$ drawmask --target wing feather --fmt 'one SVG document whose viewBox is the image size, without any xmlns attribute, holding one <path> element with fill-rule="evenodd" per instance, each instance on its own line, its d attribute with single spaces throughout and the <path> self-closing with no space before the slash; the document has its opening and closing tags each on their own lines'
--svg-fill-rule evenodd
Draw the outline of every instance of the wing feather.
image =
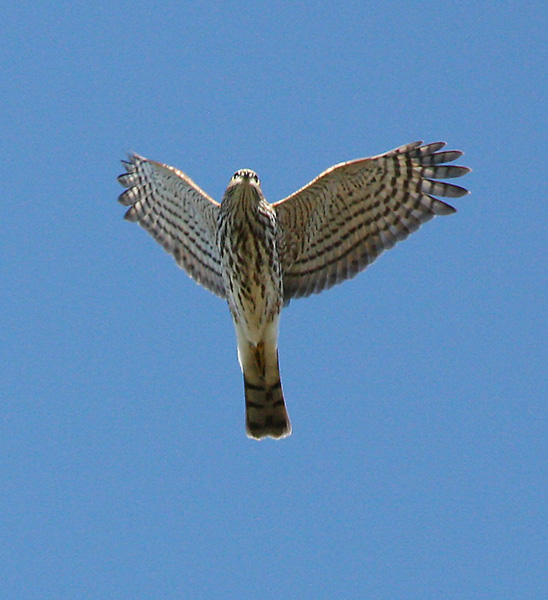
<svg viewBox="0 0 548 600">
<path fill-rule="evenodd" d="M 444 142 L 422 145 L 422 142 L 414 142 L 378 156 L 341 163 L 330 168 L 292 195 L 274 204 L 281 230 L 285 301 L 319 292 L 354 276 L 372 262 L 385 250 L 391 248 L 436 215 L 454 214 L 455 209 L 434 196 L 457 198 L 469 193 L 465 188 L 437 180 L 463 176 L 471 170 L 466 167 L 443 164 L 458 159 L 463 153 L 459 151 L 441 151 L 445 146 Z"/>
<path fill-rule="evenodd" d="M 152 235 L 190 276 L 209 290 L 222 297 L 226 297 L 222 276 L 221 266 L 216 241 L 217 217 L 220 205 L 202 190 L 185 174 L 172 167 L 132 154 L 127 162 L 122 160 L 127 172 L 119 176 L 118 181 L 128 189 L 119 196 L 119 203 L 130 207 L 124 216 L 127 220 L 137 222 Z"/>
</svg>

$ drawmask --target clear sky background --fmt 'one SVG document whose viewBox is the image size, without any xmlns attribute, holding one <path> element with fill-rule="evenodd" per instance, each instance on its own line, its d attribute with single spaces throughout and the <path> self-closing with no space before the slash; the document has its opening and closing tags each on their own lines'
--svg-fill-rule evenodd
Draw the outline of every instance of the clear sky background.
<svg viewBox="0 0 548 600">
<path fill-rule="evenodd" d="M 0 599 L 309 599 L 313 598 L 463 600 L 548 598 L 547 166 L 548 6 L 545 2 L 150 2 L 11 2 L 1 8 L 0 215 Z M 418 139 L 440 141 L 467 152 L 459 162 L 474 169 L 462 182 L 473 194 L 454 202 L 458 214 L 433 220 L 353 280 L 315 297 L 293 302 L 283 314 L 280 347 L 282 377 L 294 433 L 284 442 L 247 440 L 244 431 L 243 387 L 227 305 L 192 282 L 141 228 L 123 221 L 123 208 L 118 205 L 120 160 L 129 149 L 182 169 L 219 201 L 234 170 L 247 166 L 259 172 L 268 200 L 281 199 L 336 162 L 377 154 Z"/>
</svg>

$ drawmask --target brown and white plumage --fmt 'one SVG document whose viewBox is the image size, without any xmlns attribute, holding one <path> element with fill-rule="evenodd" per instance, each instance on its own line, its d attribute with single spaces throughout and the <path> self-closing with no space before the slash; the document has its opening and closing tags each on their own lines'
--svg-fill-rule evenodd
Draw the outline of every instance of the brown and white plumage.
<svg viewBox="0 0 548 600">
<path fill-rule="evenodd" d="M 118 181 L 128 189 L 119 196 L 119 203 L 131 207 L 125 214 L 126 220 L 139 222 L 166 250 L 174 256 L 178 264 L 196 281 L 220 297 L 225 298 L 225 293 L 219 255 L 216 243 L 217 219 L 220 205 L 202 190 L 187 176 L 175 168 L 132 154 L 127 161 L 122 161 L 127 172 L 118 177 Z"/>
<path fill-rule="evenodd" d="M 469 193 L 464 188 L 435 180 L 462 176 L 468 172 L 469 168 L 442 164 L 454 160 L 463 154 L 459 151 L 438 152 L 446 145 L 442 142 L 421 146 L 421 142 L 415 142 L 378 156 L 341 163 L 328 169 L 307 185 L 288 197 L 274 204 L 285 240 L 285 250 L 283 254 L 284 296 L 286 301 L 319 292 L 354 276 L 372 262 L 379 254 L 407 236 L 436 215 L 447 215 L 455 212 L 454 208 L 433 196 L 458 197 Z"/>
<path fill-rule="evenodd" d="M 346 162 L 332 167 L 292 195 L 274 204 L 269 204 L 264 200 L 257 175 L 249 170 L 238 171 L 231 180 L 221 204 L 213 200 L 183 173 L 171 167 L 133 155 L 124 163 L 127 172 L 118 178 L 127 189 L 120 197 L 121 203 L 130 207 L 125 218 L 140 223 L 198 283 L 227 300 L 236 328 L 239 358 L 244 376 L 248 435 L 255 438 L 287 436 L 291 430 L 285 407 L 279 374 L 277 345 L 279 317 L 282 305 L 292 299 L 320 292 L 355 275 L 376 259 L 379 254 L 405 238 L 434 216 L 452 214 L 456 210 L 434 196 L 455 198 L 469 193 L 463 188 L 440 180 L 464 176 L 470 169 L 448 164 L 462 155 L 461 151 L 443 151 L 445 143 L 422 144 L 415 142 L 378 156 Z"/>
<path fill-rule="evenodd" d="M 225 193 L 219 214 L 218 223 L 217 244 L 221 261 L 228 304 L 236 330 L 239 361 L 243 372 L 246 407 L 246 431 L 250 437 L 259 438 L 267 436 L 278 438 L 290 435 L 291 428 L 284 401 L 278 363 L 278 341 L 279 317 L 283 302 L 283 286 L 279 245 L 279 233 L 275 211 L 263 196 L 258 177 L 253 171 L 245 169 L 235 173 Z"/>
</svg>

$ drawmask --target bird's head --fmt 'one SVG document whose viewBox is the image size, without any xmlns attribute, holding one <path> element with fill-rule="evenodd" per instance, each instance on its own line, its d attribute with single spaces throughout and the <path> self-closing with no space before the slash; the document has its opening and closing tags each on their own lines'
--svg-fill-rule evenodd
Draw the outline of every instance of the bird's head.
<svg viewBox="0 0 548 600">
<path fill-rule="evenodd" d="M 248 184 L 256 187 L 260 188 L 260 181 L 258 176 L 253 170 L 249 169 L 241 169 L 236 171 L 230 180 L 229 187 L 236 185 Z"/>
<path fill-rule="evenodd" d="M 240 169 L 234 173 L 228 185 L 225 195 L 245 197 L 251 196 L 258 201 L 262 198 L 262 193 L 260 181 L 258 175 L 253 171 L 249 169 Z"/>
</svg>

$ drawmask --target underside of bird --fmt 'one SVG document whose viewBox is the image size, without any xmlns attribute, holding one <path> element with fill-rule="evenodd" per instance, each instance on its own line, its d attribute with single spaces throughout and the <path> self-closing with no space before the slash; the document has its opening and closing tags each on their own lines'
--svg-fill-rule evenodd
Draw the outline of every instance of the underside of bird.
<svg viewBox="0 0 548 600">
<path fill-rule="evenodd" d="M 376 156 L 348 161 L 332 166 L 293 194 L 273 204 L 265 201 L 257 174 L 247 169 L 238 170 L 230 180 L 221 204 L 215 201 L 182 172 L 170 166 L 133 154 L 124 163 L 126 171 L 118 179 L 125 188 L 118 201 L 129 207 L 125 218 L 139 223 L 171 254 L 182 268 L 201 285 L 227 301 L 235 323 L 239 358 L 244 378 L 247 434 L 254 439 L 286 437 L 292 432 L 281 387 L 277 348 L 279 316 L 282 306 L 292 299 L 318 293 L 355 276 L 381 255 L 435 216 L 452 214 L 456 209 L 439 198 L 460 198 L 469 192 L 464 188 L 441 180 L 463 177 L 471 169 L 451 163 L 463 154 L 457 150 L 445 150 L 445 142 L 425 143 L 417 141 Z"/>
</svg>

